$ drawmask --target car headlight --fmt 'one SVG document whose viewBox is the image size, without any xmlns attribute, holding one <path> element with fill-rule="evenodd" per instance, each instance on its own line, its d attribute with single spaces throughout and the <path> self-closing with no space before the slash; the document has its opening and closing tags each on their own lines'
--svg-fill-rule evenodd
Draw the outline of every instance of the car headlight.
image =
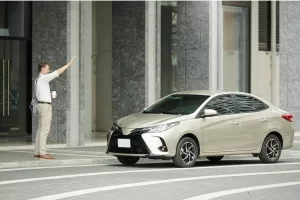
<svg viewBox="0 0 300 200">
<path fill-rule="evenodd" d="M 120 129 L 119 128 L 116 124 L 117 123 L 113 123 L 110 130 L 110 133 L 112 133 Z"/>
<path fill-rule="evenodd" d="M 180 123 L 181 122 L 174 122 L 166 124 L 150 127 L 142 128 L 141 127 L 141 131 L 144 133 L 155 133 L 162 132 Z"/>
</svg>

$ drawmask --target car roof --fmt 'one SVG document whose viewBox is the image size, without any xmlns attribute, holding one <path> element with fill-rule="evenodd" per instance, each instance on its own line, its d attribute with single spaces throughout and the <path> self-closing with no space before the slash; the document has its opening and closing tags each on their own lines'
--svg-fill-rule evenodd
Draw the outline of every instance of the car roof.
<svg viewBox="0 0 300 200">
<path fill-rule="evenodd" d="M 180 94 L 197 95 L 204 95 L 209 96 L 224 94 L 242 94 L 252 96 L 256 96 L 254 95 L 249 93 L 234 91 L 229 91 L 213 90 L 215 91 L 211 90 L 190 90 L 188 91 L 182 91 L 174 93 L 172 94 Z"/>
<path fill-rule="evenodd" d="M 172 94 L 179 94 L 196 95 L 202 95 L 211 96 L 223 94 L 238 94 L 250 96 L 254 97 L 262 101 L 270 106 L 274 106 L 273 104 L 267 101 L 261 97 L 258 96 L 250 93 L 235 91 L 230 91 L 212 90 L 190 90 L 188 91 L 182 91 L 174 93 Z"/>
<path fill-rule="evenodd" d="M 227 93 L 231 93 L 229 92 L 222 91 L 216 90 L 215 91 L 209 90 L 191 90 L 187 91 L 182 91 L 174 93 L 175 94 L 182 94 L 197 95 L 204 95 L 211 96 L 216 94 Z"/>
</svg>

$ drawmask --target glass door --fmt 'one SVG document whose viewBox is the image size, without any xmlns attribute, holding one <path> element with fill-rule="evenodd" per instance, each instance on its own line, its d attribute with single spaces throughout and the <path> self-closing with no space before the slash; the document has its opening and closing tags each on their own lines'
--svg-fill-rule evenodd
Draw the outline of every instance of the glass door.
<svg viewBox="0 0 300 200">
<path fill-rule="evenodd" d="M 14 40 L 0 39 L 0 86 L 0 133 L 6 133 L 17 132 L 23 134 L 27 132 L 27 128 L 28 102 L 27 98 L 28 92 L 27 82 L 28 78 L 26 48 L 27 50 L 27 42 L 24 40 Z"/>
<path fill-rule="evenodd" d="M 223 6 L 223 70 L 223 90 L 233 91 L 250 92 L 250 63 L 249 44 L 250 39 L 249 34 L 249 7 L 231 6 Z"/>
</svg>

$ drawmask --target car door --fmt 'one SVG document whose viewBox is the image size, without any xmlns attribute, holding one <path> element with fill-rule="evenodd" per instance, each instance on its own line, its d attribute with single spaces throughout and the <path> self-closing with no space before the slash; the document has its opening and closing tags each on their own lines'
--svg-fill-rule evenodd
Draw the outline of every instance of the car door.
<svg viewBox="0 0 300 200">
<path fill-rule="evenodd" d="M 214 98 L 205 105 L 204 109 L 212 109 L 217 111 L 219 115 L 212 117 L 207 117 L 202 119 L 201 124 L 202 124 L 203 148 L 205 153 L 216 152 L 227 152 L 238 151 L 238 144 L 240 140 L 239 124 L 235 106 L 234 107 L 233 99 L 231 94 L 221 95 Z"/>
<path fill-rule="evenodd" d="M 240 132 L 241 132 L 240 143 L 240 151 L 247 151 L 254 150 L 259 148 L 268 130 L 268 124 L 270 120 L 269 115 L 267 110 L 266 112 L 267 105 L 255 98 L 251 96 L 246 95 L 242 95 L 238 94 L 240 95 L 235 95 L 235 99 L 237 106 L 239 114 Z"/>
</svg>

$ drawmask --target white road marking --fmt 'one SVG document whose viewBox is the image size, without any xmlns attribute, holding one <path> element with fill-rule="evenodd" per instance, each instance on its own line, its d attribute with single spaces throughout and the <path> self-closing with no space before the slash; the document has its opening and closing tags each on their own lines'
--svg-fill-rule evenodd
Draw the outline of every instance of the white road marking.
<svg viewBox="0 0 300 200">
<path fill-rule="evenodd" d="M 296 137 L 300 137 L 300 132 L 295 132 L 294 135 Z"/>
<path fill-rule="evenodd" d="M 285 153 L 283 154 L 288 153 L 300 153 L 300 150 L 285 150 L 281 153 Z"/>
<path fill-rule="evenodd" d="M 78 154 L 62 153 L 52 153 L 50 154 L 57 155 L 67 155 L 72 156 L 87 157 L 95 157 L 100 158 L 98 157 L 105 158 L 103 157 L 107 158 L 111 158 L 114 156 L 106 155 L 107 156 L 101 155 L 97 155 L 99 156 L 94 155 L 82 154 Z M 33 154 L 33 152 L 31 151 L 13 151 L 16 152 L 25 153 L 29 153 Z"/>
<path fill-rule="evenodd" d="M 170 168 L 156 169 L 136 170 L 115 171 L 100 172 L 90 173 L 75 174 L 67 175 L 54 176 L 44 177 L 35 178 L 21 179 L 2 181 L 0 181 L 0 185 L 4 185 L 20 183 L 40 181 L 49 180 L 53 180 L 70 178 L 85 177 L 92 176 L 109 175 L 114 174 L 135 173 L 151 172 L 166 171 L 185 171 L 196 170 L 215 169 L 226 168 L 247 167 L 258 167 L 269 166 L 290 165 L 299 165 L 300 163 L 300 162 L 296 162 L 298 163 L 287 163 L 267 164 L 262 164 L 244 165 L 240 165 L 220 166 L 203 167 L 183 168 Z"/>
<path fill-rule="evenodd" d="M 0 172 L 19 171 L 32 170 L 47 169 L 66 168 L 70 168 L 91 167 L 104 166 L 119 165 L 123 165 L 118 163 L 114 163 L 112 164 L 98 164 L 80 165 L 74 165 L 58 166 L 40 167 L 30 167 L 16 168 L 0 169 Z M 165 164 L 170 162 L 141 162 L 143 163 L 139 163 L 139 165 L 146 164 Z M 294 157 L 282 157 L 281 160 L 288 159 L 293 159 L 300 158 L 300 157 L 296 156 Z M 241 161 L 241 159 L 228 159 L 224 159 L 224 161 Z M 257 159 L 255 158 L 250 158 L 246 160 L 252 161 Z M 290 163 L 277 163 L 276 165 L 288 164 L 292 164 Z M 250 164 L 246 166 L 253 166 Z M 222 167 L 226 167 L 224 166 L 219 166 Z M 206 167 L 201 167 L 204 168 L 208 168 Z M 294 163 L 298 164 L 297 162 Z M 237 166 L 241 166 L 239 165 L 238 165 Z M 257 165 L 256 163 L 255 165 Z M 233 165 L 235 166 L 237 165 Z"/>
<path fill-rule="evenodd" d="M 281 158 L 281 160 L 288 159 L 293 159 L 300 158 L 299 156 L 294 156 L 296 157 L 285 157 Z"/>
<path fill-rule="evenodd" d="M 205 194 L 200 195 L 185 199 L 186 200 L 209 200 L 220 197 L 236 194 L 244 192 L 254 191 L 267 189 L 281 187 L 285 187 L 289 186 L 298 185 L 300 184 L 300 181 L 296 182 L 290 182 L 275 184 L 264 185 L 258 186 L 249 187 L 241 188 L 237 189 L 227 190 L 216 192 Z"/>
<path fill-rule="evenodd" d="M 218 175 L 206 176 L 202 176 L 186 178 L 180 178 L 164 180 L 152 181 L 133 183 L 117 185 L 100 187 L 95 188 L 85 189 L 69 192 L 58 194 L 45 196 L 32 199 L 30 200 L 54 200 L 72 197 L 89 194 L 99 192 L 108 191 L 112 190 L 128 188 L 144 186 L 159 184 L 170 183 L 189 181 L 198 180 L 210 179 L 223 178 L 233 177 L 252 176 L 268 175 L 275 174 L 283 174 L 296 173 L 300 173 L 300 170 L 294 170 L 292 171 L 268 172 L 245 173 L 237 174 Z"/>
<path fill-rule="evenodd" d="M 36 167 L 20 168 L 4 169 L 0 169 L 0 172 L 19 171 L 26 170 L 46 169 L 50 169 L 61 168 L 69 168 L 84 167 L 88 167 L 105 166 L 110 166 L 110 164 L 91 164 L 89 165 L 77 165 L 61 166 L 57 166 L 41 167 Z"/>
</svg>

